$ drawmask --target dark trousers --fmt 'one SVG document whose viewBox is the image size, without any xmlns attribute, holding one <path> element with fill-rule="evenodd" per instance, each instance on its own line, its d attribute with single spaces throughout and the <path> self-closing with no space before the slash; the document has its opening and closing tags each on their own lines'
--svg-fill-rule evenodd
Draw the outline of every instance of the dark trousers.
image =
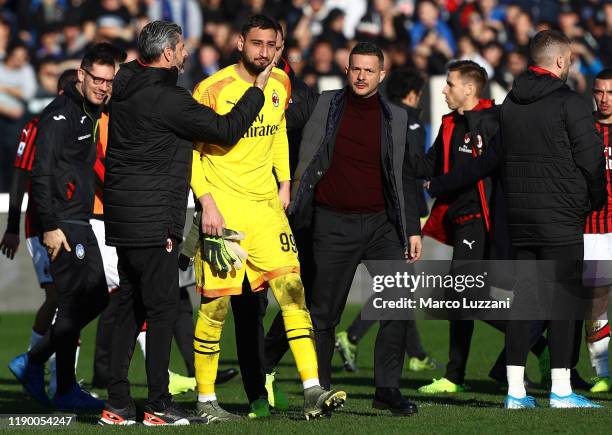
<svg viewBox="0 0 612 435">
<path fill-rule="evenodd" d="M 539 304 L 553 302 L 552 309 L 553 319 L 546 322 L 551 363 L 551 368 L 571 368 L 573 363 L 577 362 L 578 354 L 575 349 L 576 343 L 576 335 L 580 336 L 580 331 L 575 330 L 576 326 L 582 324 L 572 317 L 572 307 L 566 306 L 566 301 L 563 296 L 579 288 L 579 271 L 581 270 L 584 252 L 583 243 L 573 245 L 546 247 L 521 247 L 516 250 L 516 260 L 522 260 L 518 263 L 518 275 L 524 277 L 528 275 L 530 271 L 522 270 L 536 260 L 558 260 L 553 271 L 555 275 L 551 293 L 540 287 L 541 281 L 533 292 L 525 291 L 516 294 L 512 309 L 530 309 L 535 302 Z M 533 327 L 534 321 L 522 320 L 509 321 L 506 335 L 507 365 L 525 366 L 529 345 L 529 332 Z M 568 315 L 564 316 L 565 311 Z"/>
<path fill-rule="evenodd" d="M 449 359 L 446 368 L 445 377 L 455 384 L 463 384 L 469 355 L 474 326 L 474 320 L 449 320 Z M 478 261 L 486 258 L 488 247 L 487 239 L 483 219 L 477 218 L 453 226 L 453 261 L 471 260 Z M 451 265 L 451 274 L 456 267 L 456 263 Z M 463 265 L 462 269 L 471 267 Z M 479 267 L 476 263 L 473 267 Z M 453 294 L 449 297 L 457 296 Z"/>
<path fill-rule="evenodd" d="M 107 388 L 110 374 L 110 354 L 112 346 L 114 327 L 116 320 L 119 300 L 115 293 L 111 295 L 109 304 L 99 317 L 97 326 L 92 385 L 99 388 Z M 193 345 L 194 328 L 193 317 L 193 309 L 189 297 L 187 288 L 181 286 L 180 291 L 179 313 L 173 329 L 175 339 L 186 366 L 187 376 L 191 377 L 195 376 Z"/>
<path fill-rule="evenodd" d="M 108 303 L 108 294 L 101 256 L 94 233 L 89 224 L 60 223 L 60 228 L 64 233 L 71 248 L 71 253 L 62 249 L 55 260 L 51 264 L 51 273 L 57 288 L 58 298 L 58 310 L 55 322 L 37 345 L 29 351 L 30 361 L 36 364 L 44 364 L 55 351 L 56 355 L 57 379 L 57 394 L 63 394 L 69 391 L 76 383 L 74 368 L 75 364 L 75 352 L 81 329 L 100 314 Z"/>
<path fill-rule="evenodd" d="M 193 345 L 195 328 L 193 316 L 193 307 L 189 296 L 187 287 L 180 287 L 180 296 L 178 312 L 178 316 L 174 325 L 173 333 L 177 346 L 186 366 L 187 376 L 191 377 L 195 377 L 194 354 Z"/>
<path fill-rule="evenodd" d="M 243 291 L 242 295 L 231 297 L 231 305 L 234 319 L 237 355 L 245 392 L 250 403 L 262 397 L 267 397 L 265 386 L 265 373 L 263 364 L 264 358 L 264 336 L 263 321 L 268 303 L 266 291 L 252 292 L 248 282 L 245 278 L 243 285 Z M 282 322 L 281 325 L 284 334 L 284 328 Z"/>
<path fill-rule="evenodd" d="M 107 306 L 98 319 L 96 334 L 96 339 L 94 355 L 92 385 L 97 388 L 106 388 L 108 384 L 110 372 L 110 358 L 114 328 L 118 306 L 119 299 L 116 292 L 110 294 L 110 300 Z"/>
<path fill-rule="evenodd" d="M 110 368 L 110 379 L 108 388 L 110 404 L 115 407 L 123 408 L 131 402 L 130 388 L 128 378 L 129 367 L 137 336 L 146 320 L 147 323 L 146 366 L 148 389 L 148 404 L 155 409 L 163 409 L 171 398 L 168 389 L 168 372 L 172 335 L 178 312 L 179 298 L 178 269 L 178 242 L 174 241 L 172 251 L 168 252 L 164 246 L 141 248 L 129 248 L 121 247 L 117 249 L 120 289 L 115 297 L 119 297 L 117 315 L 113 335 Z"/>
<path fill-rule="evenodd" d="M 331 365 L 335 342 L 334 331 L 340 320 L 357 267 L 362 260 L 404 260 L 404 250 L 394 227 L 388 220 L 385 212 L 370 214 L 355 214 L 339 213 L 317 206 L 314 218 L 313 247 L 316 269 L 315 281 L 312 290 L 310 311 L 315 333 L 320 382 L 323 387 L 329 388 L 331 383 Z M 385 320 L 380 322 L 380 326 L 376 340 L 374 356 L 375 382 L 376 387 L 385 387 L 398 388 L 404 361 L 405 347 L 405 322 L 401 321 Z"/>
</svg>

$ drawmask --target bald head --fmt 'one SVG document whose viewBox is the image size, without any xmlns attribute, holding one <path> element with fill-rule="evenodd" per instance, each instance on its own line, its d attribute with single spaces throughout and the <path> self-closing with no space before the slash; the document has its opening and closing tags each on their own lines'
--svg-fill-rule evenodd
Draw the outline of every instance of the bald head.
<svg viewBox="0 0 612 435">
<path fill-rule="evenodd" d="M 571 55 L 570 40 L 563 34 L 554 30 L 545 30 L 536 34 L 532 40 L 530 46 L 530 54 L 535 65 L 546 69 L 554 73 L 564 80 L 566 80 L 571 62 Z"/>
</svg>

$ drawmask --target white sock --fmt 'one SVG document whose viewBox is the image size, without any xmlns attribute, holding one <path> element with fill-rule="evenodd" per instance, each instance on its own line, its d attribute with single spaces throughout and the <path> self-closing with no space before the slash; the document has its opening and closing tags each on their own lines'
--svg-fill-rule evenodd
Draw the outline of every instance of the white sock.
<svg viewBox="0 0 612 435">
<path fill-rule="evenodd" d="M 210 394 L 198 394 L 198 402 L 205 402 L 216 401 L 217 399 L 216 394 L 214 393 Z"/>
<path fill-rule="evenodd" d="M 551 371 L 551 379 L 552 381 L 551 392 L 559 396 L 569 396 L 572 392 L 570 377 L 571 374 L 570 369 L 562 368 L 552 368 Z"/>
<path fill-rule="evenodd" d="M 30 350 L 41 340 L 43 336 L 32 330 L 28 348 L 27 350 L 29 351 Z"/>
<path fill-rule="evenodd" d="M 597 377 L 609 377 L 608 349 L 610 341 L 610 335 L 593 343 L 588 343 L 587 345 L 592 366 L 595 370 Z"/>
<path fill-rule="evenodd" d="M 525 366 L 514 366 L 508 365 L 506 367 L 507 373 L 508 391 L 508 395 L 518 399 L 526 397 L 526 391 L 524 383 L 524 378 Z"/>
<path fill-rule="evenodd" d="M 585 324 L 587 346 L 592 367 L 594 368 L 597 376 L 600 377 L 605 377 L 609 376 L 608 357 L 608 349 L 610 341 L 610 328 L 607 317 L 607 313 L 603 313 L 599 318 L 594 321 L 586 321 Z"/>
<path fill-rule="evenodd" d="M 303 388 L 305 389 L 310 388 L 316 386 L 320 386 L 319 379 L 317 378 L 310 378 L 312 379 L 308 379 L 303 382 Z"/>
<path fill-rule="evenodd" d="M 141 331 L 137 337 L 137 340 L 143 354 L 143 358 L 146 358 L 146 331 Z"/>
</svg>

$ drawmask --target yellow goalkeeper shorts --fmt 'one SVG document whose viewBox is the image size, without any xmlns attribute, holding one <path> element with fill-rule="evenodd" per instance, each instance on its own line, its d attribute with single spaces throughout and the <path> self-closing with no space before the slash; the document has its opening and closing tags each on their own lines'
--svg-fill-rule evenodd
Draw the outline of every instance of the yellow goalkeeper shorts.
<svg viewBox="0 0 612 435">
<path fill-rule="evenodd" d="M 245 234 L 245 239 L 239 242 L 248 255 L 246 262 L 240 270 L 232 269 L 229 273 L 219 272 L 204 261 L 204 283 L 197 286 L 198 292 L 207 297 L 215 297 L 241 294 L 245 273 L 253 291 L 265 290 L 268 281 L 283 275 L 300 272 L 297 246 L 285 213 L 278 197 L 270 200 L 257 201 L 240 198 L 217 192 L 211 193 L 225 221 L 226 228 L 240 231 Z"/>
</svg>

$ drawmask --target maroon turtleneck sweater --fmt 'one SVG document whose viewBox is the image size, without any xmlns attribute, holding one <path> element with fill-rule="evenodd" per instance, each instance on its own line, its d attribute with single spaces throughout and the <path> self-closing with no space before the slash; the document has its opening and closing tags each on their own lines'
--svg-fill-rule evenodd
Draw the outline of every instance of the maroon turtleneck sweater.
<svg viewBox="0 0 612 435">
<path fill-rule="evenodd" d="M 317 204 L 337 211 L 353 213 L 373 213 L 385 210 L 382 184 L 381 161 L 381 107 L 378 93 L 368 98 L 359 98 L 348 91 L 345 110 L 337 134 L 330 167 L 317 186 L 315 194 L 315 200 Z"/>
</svg>

